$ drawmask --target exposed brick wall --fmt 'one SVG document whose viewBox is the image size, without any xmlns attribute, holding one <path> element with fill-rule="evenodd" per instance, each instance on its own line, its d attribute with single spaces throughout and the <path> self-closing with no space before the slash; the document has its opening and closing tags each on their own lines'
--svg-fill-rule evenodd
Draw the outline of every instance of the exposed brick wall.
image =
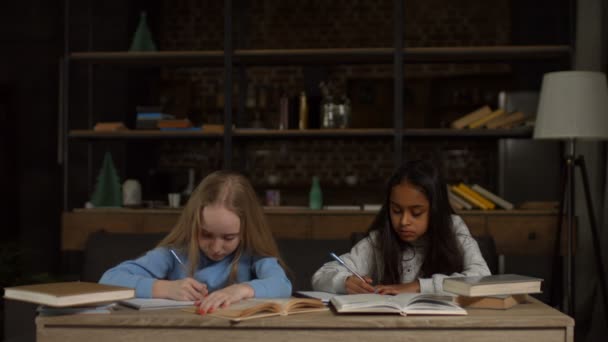
<svg viewBox="0 0 608 342">
<path fill-rule="evenodd" d="M 307 0 L 249 1 L 241 26 L 234 26 L 243 35 L 234 42 L 242 47 L 258 49 L 352 47 L 389 47 L 393 45 L 393 25 L 392 0 Z M 320 176 L 322 185 L 349 190 L 344 181 L 348 174 L 357 173 L 359 186 L 376 187 L 387 179 L 393 169 L 393 140 L 388 138 L 358 139 L 250 140 L 245 144 L 235 144 L 234 163 L 245 170 L 258 188 L 307 188 L 313 175 Z M 504 45 L 509 43 L 510 29 L 509 0 L 500 0 L 489 3 L 472 0 L 406 1 L 405 16 L 405 46 L 455 46 Z M 223 2 L 208 0 L 162 1 L 162 17 L 159 42 L 160 48 L 166 50 L 223 49 Z M 496 145 L 494 141 L 479 143 L 436 139 L 405 142 L 403 151 L 407 158 L 431 158 L 439 161 L 450 181 L 471 181 L 494 187 L 496 171 Z M 163 69 L 162 78 L 170 85 L 173 81 L 191 84 L 193 116 L 195 120 L 214 123 L 221 122 L 221 98 L 223 90 L 223 68 L 170 69 Z M 270 93 L 264 120 L 272 128 L 278 91 L 284 91 L 295 97 L 305 86 L 304 70 L 298 66 L 276 67 L 251 67 L 246 70 L 247 80 L 257 90 L 264 88 Z M 169 142 L 164 145 L 160 168 L 196 167 L 199 178 L 221 165 L 222 150 L 219 142 Z M 510 67 L 504 64 L 408 64 L 405 68 L 406 80 L 442 78 L 463 75 L 509 73 Z M 349 79 L 392 79 L 393 71 L 390 65 L 327 65 L 327 79 L 335 83 L 338 89 L 346 90 Z M 302 196 L 287 199 L 287 204 L 305 204 L 305 191 L 300 191 Z M 355 194 L 374 201 L 378 198 L 377 190 Z M 268 184 L 268 175 L 278 175 L 279 184 Z M 345 197 L 335 193 L 334 197 L 338 202 Z M 440 118 L 430 122 L 446 122 Z"/>
</svg>

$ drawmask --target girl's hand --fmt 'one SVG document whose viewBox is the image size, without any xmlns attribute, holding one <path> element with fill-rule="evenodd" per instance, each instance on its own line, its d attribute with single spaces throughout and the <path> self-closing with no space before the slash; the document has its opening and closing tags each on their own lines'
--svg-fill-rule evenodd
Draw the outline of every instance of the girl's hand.
<svg viewBox="0 0 608 342">
<path fill-rule="evenodd" d="M 362 280 L 355 276 L 349 276 L 345 281 L 345 287 L 348 294 L 372 293 L 373 293 L 377 290 L 372 286 L 372 279 L 366 276 L 362 278 L 364 278 L 366 282 L 360 281 Z"/>
<path fill-rule="evenodd" d="M 407 283 L 398 284 L 390 285 L 381 285 L 377 286 L 378 293 L 386 295 L 395 295 L 401 293 L 415 293 L 420 292 L 420 286 L 418 280 L 414 280 L 413 282 Z"/>
<path fill-rule="evenodd" d="M 254 297 L 254 290 L 249 284 L 234 284 L 220 290 L 215 291 L 204 298 L 198 303 L 194 303 L 199 305 L 199 313 L 203 315 L 207 313 L 211 313 L 220 307 L 225 308 L 234 303 L 244 299 Z"/>
<path fill-rule="evenodd" d="M 205 297 L 208 293 L 207 285 L 199 282 L 191 277 L 189 277 L 182 279 L 173 281 L 161 280 L 154 281 L 152 292 L 154 298 L 165 298 L 182 301 L 196 301 Z"/>
</svg>

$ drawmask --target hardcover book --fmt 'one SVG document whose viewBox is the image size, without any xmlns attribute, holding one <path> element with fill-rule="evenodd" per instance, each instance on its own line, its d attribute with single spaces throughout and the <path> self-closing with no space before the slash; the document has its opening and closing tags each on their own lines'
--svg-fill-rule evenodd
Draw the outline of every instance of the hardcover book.
<svg viewBox="0 0 608 342">
<path fill-rule="evenodd" d="M 502 198 L 486 189 L 476 184 L 474 184 L 471 188 L 475 191 L 504 209 L 509 210 L 513 209 L 514 205 L 511 203 Z"/>
<path fill-rule="evenodd" d="M 450 187 L 451 191 L 470 203 L 471 205 L 484 210 L 488 210 L 489 208 L 482 202 L 478 200 L 474 197 L 470 195 L 459 187 L 455 185 L 454 185 Z"/>
<path fill-rule="evenodd" d="M 500 275 L 461 277 L 445 278 L 443 282 L 443 290 L 447 292 L 469 297 L 484 296 L 537 293 L 541 292 L 541 285 L 542 279 L 513 274 L 498 274 Z"/>
<path fill-rule="evenodd" d="M 469 124 L 468 127 L 472 129 L 476 128 L 480 128 L 484 126 L 487 123 L 496 118 L 503 116 L 505 113 L 505 111 L 501 109 L 497 109 L 491 113 Z"/>
<path fill-rule="evenodd" d="M 504 295 L 488 296 L 476 297 L 458 296 L 457 301 L 462 307 L 504 310 L 508 309 L 516 305 L 526 303 L 527 301 L 527 294 L 519 294 L 517 295 Z"/>
<path fill-rule="evenodd" d="M 403 293 L 394 296 L 390 295 L 368 294 L 341 295 L 332 297 L 330 301 L 335 306 L 337 313 L 396 313 L 404 316 L 411 315 L 467 315 L 466 310 L 461 307 L 455 302 L 453 296 L 445 296 L 430 294 L 408 293 Z"/>
<path fill-rule="evenodd" d="M 40 304 L 55 307 L 64 307 L 116 301 L 134 297 L 135 290 L 130 288 L 86 282 L 61 282 L 59 283 L 52 283 L 20 286 L 5 288 L 4 298 Z"/>
<path fill-rule="evenodd" d="M 461 117 L 451 123 L 451 127 L 457 129 L 462 129 L 474 122 L 486 116 L 491 114 L 493 112 L 489 106 L 484 106 L 480 108 Z"/>
<path fill-rule="evenodd" d="M 463 183 L 460 183 L 458 186 L 460 189 L 483 204 L 487 209 L 493 209 L 495 208 L 495 204 L 470 188 L 470 187 Z"/>
</svg>

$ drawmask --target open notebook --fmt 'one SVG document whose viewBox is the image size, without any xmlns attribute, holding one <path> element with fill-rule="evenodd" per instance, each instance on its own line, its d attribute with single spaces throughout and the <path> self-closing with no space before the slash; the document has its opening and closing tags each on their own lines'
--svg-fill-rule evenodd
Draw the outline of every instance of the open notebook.
<svg viewBox="0 0 608 342">
<path fill-rule="evenodd" d="M 429 294 L 409 293 L 405 293 L 393 296 L 391 295 L 369 294 L 341 295 L 330 298 L 331 302 L 339 313 L 397 313 L 405 316 L 408 315 L 466 315 L 467 311 L 454 302 L 454 297 Z"/>
</svg>

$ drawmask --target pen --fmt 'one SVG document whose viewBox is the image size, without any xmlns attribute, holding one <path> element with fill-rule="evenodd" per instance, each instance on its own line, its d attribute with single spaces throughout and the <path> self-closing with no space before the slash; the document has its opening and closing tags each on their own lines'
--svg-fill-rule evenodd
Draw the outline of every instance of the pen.
<svg viewBox="0 0 608 342">
<path fill-rule="evenodd" d="M 331 252 L 330 255 L 332 257 L 338 262 L 345 267 L 354 275 L 364 282 L 365 283 L 367 283 L 367 281 L 360 275 L 356 272 L 350 267 L 338 256 L 335 253 Z"/>
<path fill-rule="evenodd" d="M 171 254 L 174 256 L 179 263 L 179 264 L 183 265 L 183 262 L 182 261 L 174 251 L 173 249 L 170 249 Z"/>
</svg>

